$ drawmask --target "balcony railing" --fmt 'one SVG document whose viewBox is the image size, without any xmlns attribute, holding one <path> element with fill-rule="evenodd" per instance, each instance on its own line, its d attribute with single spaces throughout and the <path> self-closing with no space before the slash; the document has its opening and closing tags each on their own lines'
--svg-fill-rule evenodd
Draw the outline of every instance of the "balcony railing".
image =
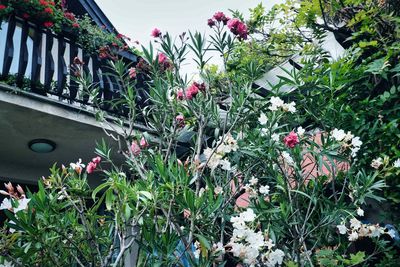
<svg viewBox="0 0 400 267">
<path fill-rule="evenodd" d="M 0 81 L 12 80 L 13 85 L 23 90 L 57 99 L 59 101 L 66 101 L 72 105 L 78 103 L 82 106 L 90 106 L 96 103 L 107 103 L 119 97 L 122 89 L 112 75 L 106 75 L 104 74 L 110 72 L 105 61 L 100 59 L 97 55 L 91 55 L 85 51 L 74 42 L 74 37 L 65 33 L 55 34 L 50 30 L 16 17 L 11 16 L 8 20 L 1 23 L 0 36 Z M 91 99 L 69 75 L 70 67 L 75 57 L 82 59 L 85 63 L 83 67 L 85 72 L 89 72 L 93 78 L 93 82 L 98 84 L 99 92 L 95 99 Z M 106 104 L 102 104 L 102 108 L 115 113 L 124 113 L 122 108 L 116 108 Z M 131 59 L 125 58 L 128 62 L 132 63 Z"/>
</svg>

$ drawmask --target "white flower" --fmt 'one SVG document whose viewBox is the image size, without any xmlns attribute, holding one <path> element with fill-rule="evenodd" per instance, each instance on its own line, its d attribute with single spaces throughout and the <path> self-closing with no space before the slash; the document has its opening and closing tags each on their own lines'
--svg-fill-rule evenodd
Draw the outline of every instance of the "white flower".
<svg viewBox="0 0 400 267">
<path fill-rule="evenodd" d="M 213 244 L 214 251 L 216 252 L 220 252 L 224 253 L 225 251 L 223 244 L 220 242 L 216 243 L 218 244 Z"/>
<path fill-rule="evenodd" d="M 257 232 L 249 231 L 248 232 L 245 239 L 249 244 L 250 247 L 256 248 L 258 249 L 264 246 L 264 237 L 261 231 Z"/>
<path fill-rule="evenodd" d="M 268 121 L 268 120 L 267 116 L 263 113 L 261 113 L 260 118 L 259 116 L 258 120 L 261 125 L 265 125 Z"/>
<path fill-rule="evenodd" d="M 11 199 L 6 198 L 4 199 L 3 200 L 0 206 L 0 210 L 8 210 L 13 208 L 12 205 Z"/>
<path fill-rule="evenodd" d="M 223 170 L 230 171 L 231 169 L 231 164 L 228 160 L 224 159 L 222 160 L 220 160 L 219 163 L 221 167 Z"/>
<path fill-rule="evenodd" d="M 30 200 L 31 199 L 23 198 L 19 200 L 18 201 L 18 208 L 17 206 L 14 210 L 14 213 L 16 213 L 22 210 L 25 210 L 28 206 L 28 204 Z"/>
<path fill-rule="evenodd" d="M 287 112 L 294 113 L 296 112 L 295 102 L 292 102 L 283 104 L 282 109 Z"/>
<path fill-rule="evenodd" d="M 270 252 L 267 259 L 267 266 L 271 267 L 277 265 L 275 264 L 281 265 L 283 261 L 284 253 L 282 250 L 278 249 L 274 251 L 272 251 Z"/>
<path fill-rule="evenodd" d="M 265 246 L 267 246 L 268 250 L 273 249 L 271 248 L 275 246 L 275 245 L 272 240 L 273 239 L 269 239 L 265 242 Z"/>
<path fill-rule="evenodd" d="M 246 211 L 241 213 L 240 216 L 243 220 L 245 222 L 251 222 L 255 220 L 256 216 L 254 212 L 251 208 L 248 208 Z"/>
<path fill-rule="evenodd" d="M 359 137 L 354 137 L 351 142 L 352 146 L 355 147 L 360 147 L 362 144 L 362 142 Z"/>
<path fill-rule="evenodd" d="M 358 219 L 354 218 L 353 217 L 350 221 L 350 227 L 354 229 L 355 230 L 359 229 L 361 227 L 361 223 Z"/>
<path fill-rule="evenodd" d="M 304 130 L 301 126 L 297 128 L 297 132 L 298 136 L 303 136 L 305 132 L 305 128 Z"/>
<path fill-rule="evenodd" d="M 206 159 L 207 162 L 208 160 L 207 166 L 213 170 L 214 169 L 220 164 L 220 161 L 222 157 L 222 155 L 217 153 L 213 153 L 213 149 L 209 148 L 206 148 L 203 152 L 204 155 Z"/>
<path fill-rule="evenodd" d="M 267 185 L 263 186 L 260 186 L 259 191 L 260 193 L 264 195 L 268 195 L 270 190 L 270 187 Z"/>
<path fill-rule="evenodd" d="M 370 232 L 369 236 L 372 237 L 379 237 L 384 231 L 379 225 L 375 226 L 377 225 L 371 225 L 368 227 Z"/>
<path fill-rule="evenodd" d="M 79 174 L 83 171 L 82 170 L 85 166 L 86 165 L 82 164 L 82 159 L 79 159 L 78 162 L 74 163 L 70 163 L 70 167 L 74 170 Z"/>
<path fill-rule="evenodd" d="M 380 157 L 377 158 L 372 160 L 371 167 L 373 167 L 375 169 L 379 169 L 380 167 L 383 163 L 383 159 Z"/>
<path fill-rule="evenodd" d="M 276 142 L 279 142 L 279 134 L 277 134 L 275 133 L 271 135 L 271 139 Z"/>
<path fill-rule="evenodd" d="M 224 193 L 223 192 L 223 188 L 219 186 L 217 186 L 216 188 L 215 186 L 214 192 L 216 195 Z"/>
<path fill-rule="evenodd" d="M 398 159 L 395 161 L 394 160 L 393 167 L 398 168 L 400 168 L 400 158 Z"/>
<path fill-rule="evenodd" d="M 361 149 L 358 147 L 353 147 L 355 148 L 351 148 L 351 155 L 352 157 L 356 157 L 357 152 Z"/>
<path fill-rule="evenodd" d="M 356 212 L 357 212 L 357 215 L 362 217 L 363 215 L 364 217 L 364 210 L 359 207 Z"/>
<path fill-rule="evenodd" d="M 236 257 L 239 257 L 244 254 L 246 250 L 245 246 L 241 243 L 233 243 L 229 244 L 231 245 L 231 250 L 232 254 Z"/>
<path fill-rule="evenodd" d="M 387 233 L 392 239 L 395 238 L 396 234 L 396 231 L 394 229 L 390 229 Z"/>
<path fill-rule="evenodd" d="M 268 108 L 272 111 L 274 111 L 278 110 L 278 108 L 282 107 L 284 105 L 284 101 L 278 97 L 271 97 L 270 102 L 271 106 Z"/>
<path fill-rule="evenodd" d="M 346 137 L 346 134 L 343 129 L 342 131 L 341 128 L 339 131 L 336 127 L 331 133 L 333 138 L 337 141 L 340 142 Z"/>
<path fill-rule="evenodd" d="M 354 136 L 349 130 L 346 134 L 346 135 L 344 139 L 345 142 L 348 142 L 354 138 Z"/>
<path fill-rule="evenodd" d="M 346 234 L 348 229 L 347 228 L 344 224 L 341 224 L 336 226 L 338 228 L 339 232 L 339 233 L 343 235 L 344 234 Z"/>
<path fill-rule="evenodd" d="M 258 179 L 254 177 L 253 177 L 249 180 L 250 184 L 250 185 L 254 186 L 255 185 L 258 183 Z"/>
<path fill-rule="evenodd" d="M 356 241 L 358 238 L 358 233 L 356 231 L 352 231 L 350 235 L 348 236 L 348 240 L 351 241 Z"/>
<path fill-rule="evenodd" d="M 288 152 L 284 151 L 282 152 L 282 156 L 288 165 L 294 165 L 294 161 L 293 159 Z"/>
</svg>

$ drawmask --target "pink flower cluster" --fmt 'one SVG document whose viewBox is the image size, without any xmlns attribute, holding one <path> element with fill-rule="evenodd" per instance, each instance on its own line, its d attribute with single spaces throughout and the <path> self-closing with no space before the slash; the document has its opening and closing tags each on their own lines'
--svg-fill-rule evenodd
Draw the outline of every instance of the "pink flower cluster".
<svg viewBox="0 0 400 267">
<path fill-rule="evenodd" d="M 201 83 L 193 82 L 193 84 L 186 89 L 185 92 L 183 90 L 179 90 L 177 93 L 177 99 L 180 100 L 185 100 L 183 99 L 191 100 L 200 92 L 198 91 L 205 93 L 206 89 L 206 87 L 205 83 Z"/>
<path fill-rule="evenodd" d="M 151 35 L 154 39 L 155 38 L 161 37 L 162 33 L 158 28 L 154 28 L 151 33 Z"/>
<path fill-rule="evenodd" d="M 238 39 L 242 39 L 246 40 L 247 39 L 247 35 L 248 33 L 246 24 L 243 23 L 243 22 L 236 18 L 232 18 L 234 19 L 229 20 L 227 24 L 227 26 L 233 34 L 238 36 L 240 38 Z"/>
<path fill-rule="evenodd" d="M 283 139 L 285 145 L 290 148 L 294 148 L 299 142 L 299 139 L 297 134 L 293 131 L 288 134 L 290 135 L 287 135 L 284 139 L 284 141 Z"/>
<path fill-rule="evenodd" d="M 223 12 L 216 12 L 212 18 L 208 19 L 207 23 L 210 28 L 214 27 L 218 23 L 222 23 L 223 25 L 227 25 L 230 31 L 240 39 L 246 40 L 247 39 L 248 31 L 247 27 L 245 23 L 236 18 L 230 19 L 232 18 L 227 17 Z"/>
<path fill-rule="evenodd" d="M 88 163 L 86 170 L 88 174 L 90 174 L 94 172 L 94 171 L 97 167 L 97 165 L 101 162 L 101 158 L 98 156 L 94 158 L 93 157 L 92 161 Z"/>
<path fill-rule="evenodd" d="M 183 115 L 179 114 L 181 115 L 177 115 L 176 118 L 176 122 L 179 127 L 184 127 L 185 123 L 185 119 Z"/>
<path fill-rule="evenodd" d="M 134 156 L 136 156 L 140 155 L 142 149 L 149 147 L 149 145 L 147 141 L 144 137 L 142 137 L 139 143 L 139 145 L 137 141 L 133 141 L 131 145 L 131 151 Z"/>
<path fill-rule="evenodd" d="M 137 75 L 137 73 L 136 68 L 133 68 L 133 67 L 129 69 L 129 76 L 131 79 L 135 79 Z"/>
</svg>

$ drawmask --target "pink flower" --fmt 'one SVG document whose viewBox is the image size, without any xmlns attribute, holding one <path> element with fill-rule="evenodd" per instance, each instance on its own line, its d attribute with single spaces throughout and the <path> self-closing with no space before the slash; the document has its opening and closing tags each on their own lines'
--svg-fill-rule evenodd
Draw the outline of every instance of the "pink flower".
<svg viewBox="0 0 400 267">
<path fill-rule="evenodd" d="M 199 83 L 195 82 L 193 84 L 202 92 L 204 93 L 206 90 L 206 86 L 204 82 L 203 83 Z"/>
<path fill-rule="evenodd" d="M 167 56 L 163 53 L 159 53 L 158 56 L 158 61 L 161 65 L 162 64 L 167 61 Z"/>
<path fill-rule="evenodd" d="M 210 18 L 209 20 L 208 18 L 207 24 L 210 28 L 211 27 L 215 26 L 215 21 L 214 20 Z"/>
<path fill-rule="evenodd" d="M 225 20 L 226 18 L 225 14 L 222 12 L 216 12 L 213 17 L 215 20 L 220 22 Z"/>
<path fill-rule="evenodd" d="M 156 38 L 160 37 L 162 33 L 161 32 L 158 28 L 154 28 L 151 33 L 151 36 L 155 38 Z"/>
<path fill-rule="evenodd" d="M 101 157 L 98 156 L 92 159 L 92 161 L 93 163 L 98 164 L 101 162 Z"/>
<path fill-rule="evenodd" d="M 140 146 L 143 148 L 147 148 L 149 145 L 147 141 L 143 136 L 140 141 Z"/>
<path fill-rule="evenodd" d="M 186 93 L 186 97 L 189 101 L 190 100 L 198 94 L 199 90 L 199 88 L 193 83 L 189 88 L 187 88 Z"/>
<path fill-rule="evenodd" d="M 184 98 L 184 94 L 182 90 L 179 90 L 177 93 L 177 100 L 183 100 Z"/>
<path fill-rule="evenodd" d="M 247 39 L 247 33 L 248 35 L 247 27 L 245 24 L 238 19 L 236 18 L 232 18 L 234 19 L 230 19 L 227 23 L 227 26 L 231 31 L 234 34 L 238 36 L 239 36 L 240 39 Z"/>
<path fill-rule="evenodd" d="M 176 117 L 176 121 L 179 126 L 182 127 L 184 126 L 185 122 L 184 116 L 180 114 L 181 115 L 177 115 Z"/>
<path fill-rule="evenodd" d="M 134 156 L 138 156 L 141 152 L 141 148 L 140 147 L 136 141 L 132 142 L 131 146 L 131 150 Z"/>
<path fill-rule="evenodd" d="M 299 139 L 297 134 L 293 131 L 291 132 L 290 132 L 288 136 L 285 137 L 283 141 L 284 141 L 285 145 L 290 148 L 292 148 L 296 146 L 299 142 Z"/>
<path fill-rule="evenodd" d="M 231 31 L 237 27 L 241 22 L 239 19 L 235 18 L 232 18 L 234 19 L 230 19 L 227 23 L 227 26 Z"/>
<path fill-rule="evenodd" d="M 87 169 L 86 170 L 88 174 L 94 173 L 92 172 L 97 168 L 97 164 L 93 162 L 89 162 L 87 166 Z"/>
<path fill-rule="evenodd" d="M 7 6 L 0 4 L 0 10 L 3 10 L 7 8 Z"/>
<path fill-rule="evenodd" d="M 135 79 L 137 75 L 136 70 L 136 68 L 130 68 L 129 71 L 129 76 L 131 79 Z"/>
</svg>

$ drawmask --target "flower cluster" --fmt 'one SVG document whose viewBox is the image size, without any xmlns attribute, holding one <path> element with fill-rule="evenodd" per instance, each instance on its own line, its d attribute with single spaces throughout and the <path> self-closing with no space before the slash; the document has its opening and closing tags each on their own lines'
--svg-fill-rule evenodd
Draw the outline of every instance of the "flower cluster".
<svg viewBox="0 0 400 267">
<path fill-rule="evenodd" d="M 295 102 L 285 103 L 281 98 L 277 97 L 271 97 L 270 102 L 269 100 L 270 104 L 269 108 L 272 112 L 273 111 L 281 110 L 285 112 L 295 113 L 296 111 L 296 106 Z"/>
<path fill-rule="evenodd" d="M 227 26 L 232 33 L 237 36 L 241 40 L 246 40 L 248 35 L 248 30 L 246 24 L 237 18 L 232 18 L 232 19 L 228 17 L 222 12 L 216 12 L 213 17 L 207 20 L 207 22 L 208 26 L 212 28 L 218 24 L 218 26 L 221 25 L 227 25 Z"/>
<path fill-rule="evenodd" d="M 216 149 L 208 148 L 207 148 L 203 151 L 203 155 L 205 156 L 207 166 L 213 170 L 219 166 L 224 170 L 230 170 L 231 168 L 231 164 L 227 159 L 223 159 L 225 155 L 233 151 L 237 151 L 238 147 L 237 140 L 234 139 L 230 133 L 226 134 L 222 140 L 221 136 L 218 142 L 219 144 Z"/>
<path fill-rule="evenodd" d="M 379 237 L 383 234 L 386 234 L 393 238 L 395 237 L 396 232 L 392 229 L 389 230 L 384 227 L 382 227 L 378 224 L 365 224 L 355 218 L 351 218 L 349 222 L 349 227 L 346 226 L 346 222 L 344 221 L 340 224 L 336 226 L 336 227 L 341 235 L 347 235 L 348 240 L 352 242 L 364 237 L 369 237 L 373 238 L 375 237 Z"/>
<path fill-rule="evenodd" d="M 130 148 L 132 153 L 132 155 L 136 156 L 140 155 L 142 149 L 144 149 L 148 147 L 149 145 L 147 141 L 144 137 L 142 137 L 139 143 L 137 141 L 133 141 Z"/>
<path fill-rule="evenodd" d="M 360 149 L 362 142 L 359 137 L 355 136 L 349 131 L 346 134 L 344 130 L 335 128 L 331 133 L 331 137 L 336 141 L 340 143 L 344 149 L 349 148 L 351 149 L 351 155 L 352 157 L 356 157 L 357 153 Z"/>
<path fill-rule="evenodd" d="M 205 83 L 201 83 L 193 82 L 185 91 L 181 90 L 180 89 L 177 93 L 177 99 L 179 100 L 183 100 L 188 99 L 186 100 L 191 100 L 196 97 L 199 92 L 205 93 L 206 89 L 206 87 Z"/>
<path fill-rule="evenodd" d="M 229 251 L 236 257 L 242 259 L 245 264 L 249 264 L 251 266 L 255 266 L 262 263 L 267 266 L 271 267 L 282 264 L 284 256 L 284 252 L 279 249 L 273 250 L 274 244 L 272 240 L 265 236 L 261 230 L 257 232 L 249 227 L 248 224 L 252 223 L 256 220 L 256 215 L 252 209 L 250 208 L 236 216 L 230 218 L 233 228 L 233 233 L 229 243 L 227 246 L 231 248 Z"/>
<path fill-rule="evenodd" d="M 87 168 L 86 170 L 88 174 L 92 173 L 97 167 L 97 165 L 101 162 L 101 158 L 98 156 L 94 158 L 93 158 L 91 162 L 88 163 Z"/>
<path fill-rule="evenodd" d="M 0 193 L 9 197 L 11 198 L 5 198 L 2 202 L 0 206 L 0 210 L 8 210 L 14 212 L 15 214 L 19 212 L 19 211 L 26 210 L 27 206 L 30 201 L 30 199 L 26 198 L 25 192 L 24 191 L 20 185 L 18 185 L 15 189 L 11 182 L 7 183 L 4 184 L 4 185 L 7 191 L 1 190 L 0 189 Z"/>
<path fill-rule="evenodd" d="M 285 145 L 290 148 L 294 148 L 299 142 L 299 139 L 298 134 L 293 131 L 291 131 L 283 140 Z"/>
<path fill-rule="evenodd" d="M 79 174 L 81 174 L 83 169 L 85 166 L 86 165 L 82 164 L 82 159 L 79 158 L 78 162 L 74 163 L 70 163 L 70 168 L 74 171 Z"/>
</svg>

